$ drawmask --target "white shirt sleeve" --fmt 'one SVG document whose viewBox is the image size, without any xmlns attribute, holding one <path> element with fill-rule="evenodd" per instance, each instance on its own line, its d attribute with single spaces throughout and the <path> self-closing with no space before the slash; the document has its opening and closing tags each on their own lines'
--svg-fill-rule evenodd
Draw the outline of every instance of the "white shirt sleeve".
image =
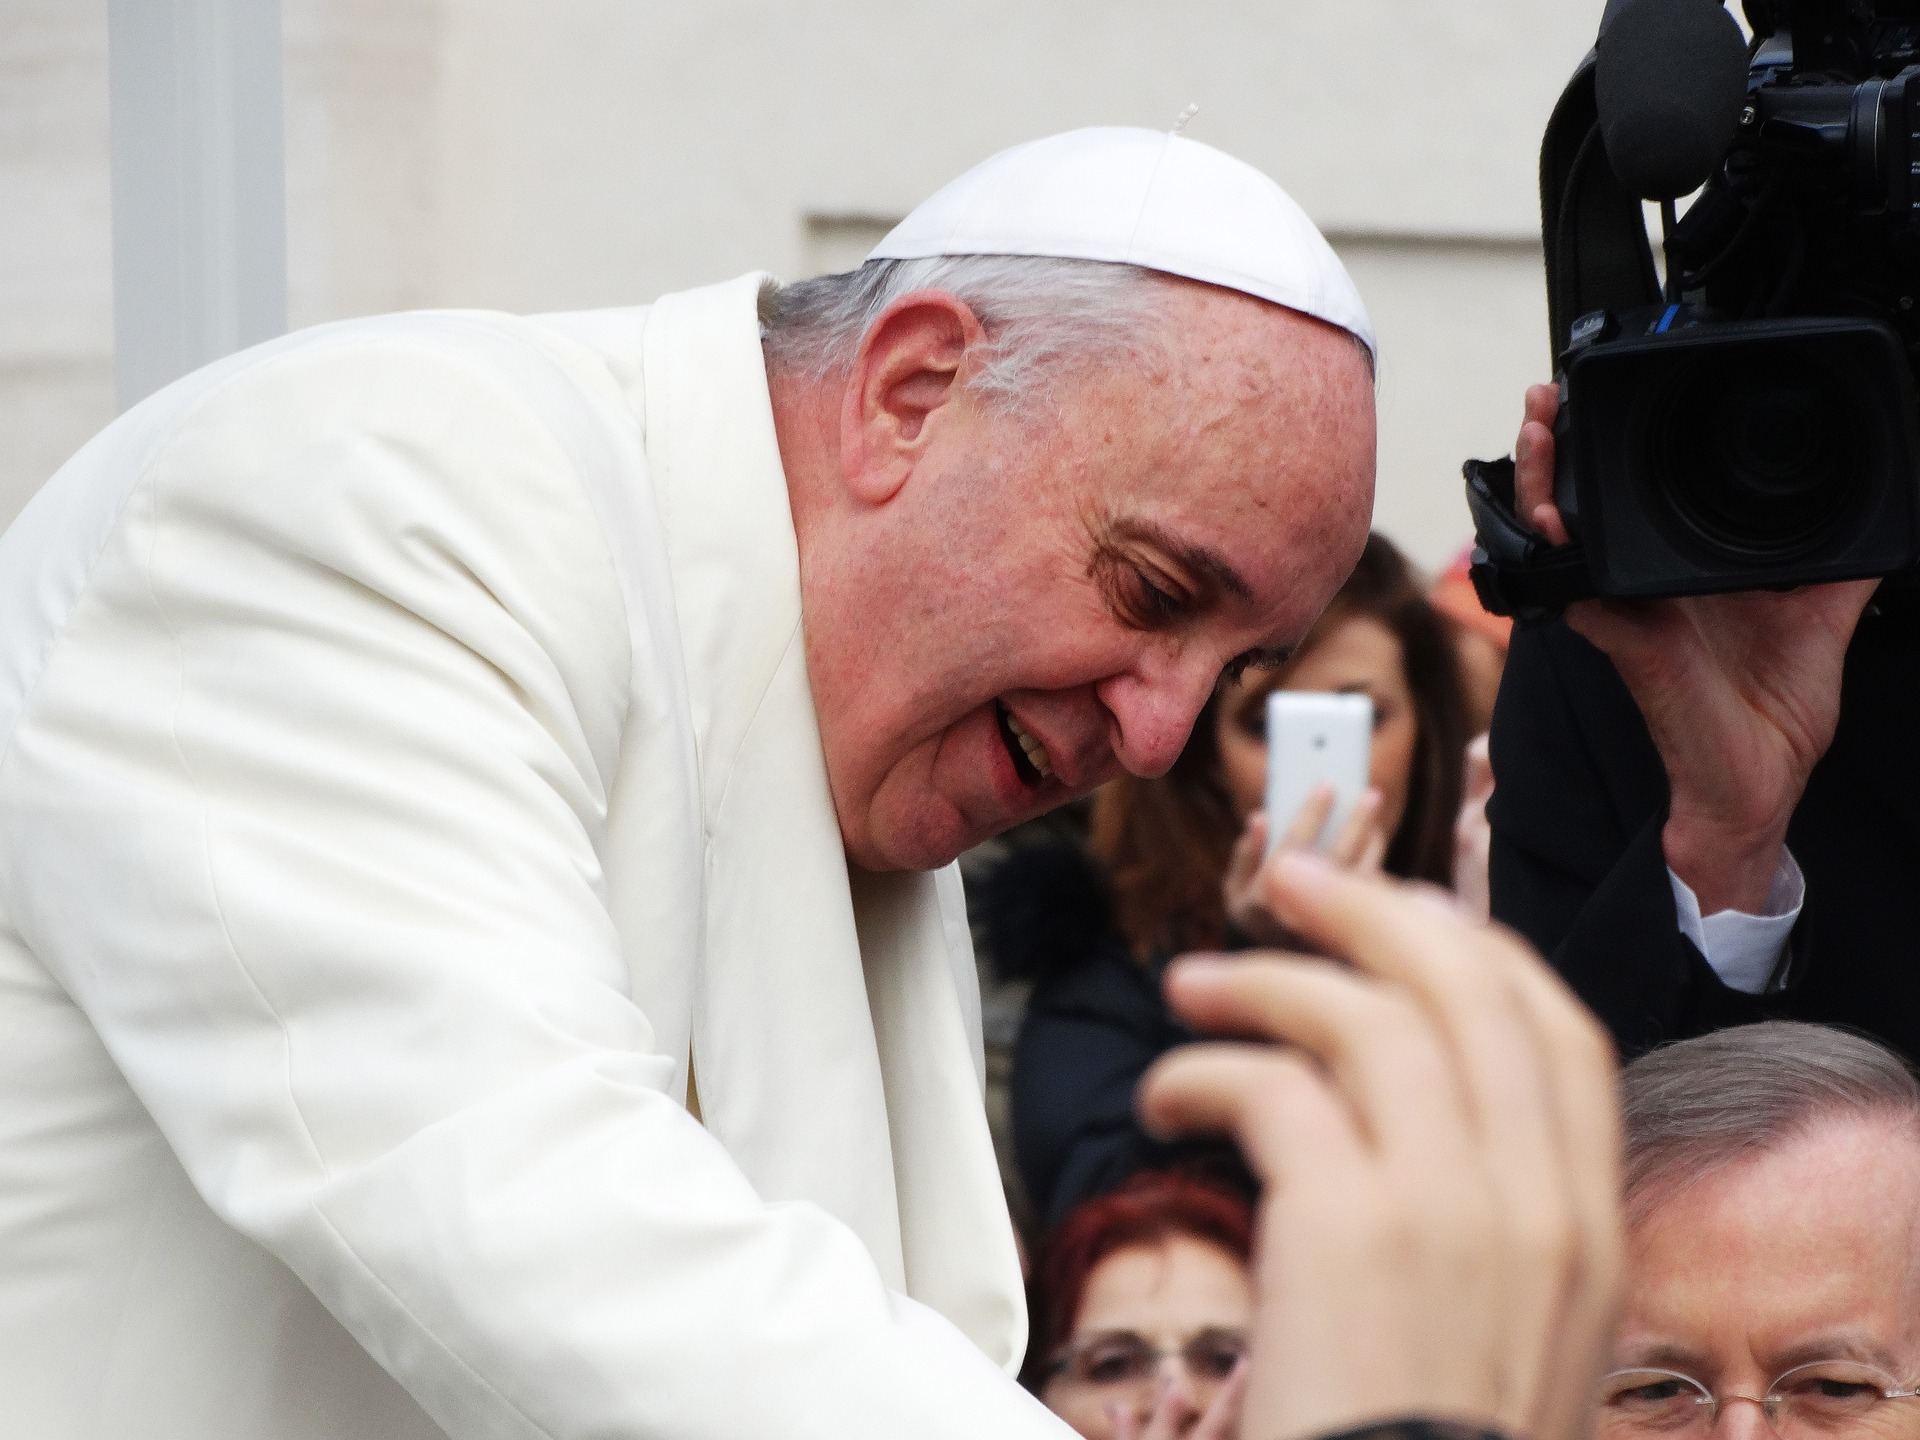
<svg viewBox="0 0 1920 1440">
<path fill-rule="evenodd" d="M 1783 848 L 1782 858 L 1765 899 L 1763 912 L 1756 914 L 1728 909 L 1703 917 L 1695 891 L 1672 871 L 1668 871 L 1680 931 L 1692 941 L 1722 981 L 1731 988 L 1749 994 L 1764 994 L 1775 973 L 1804 900 L 1804 878 L 1795 858 Z"/>
</svg>

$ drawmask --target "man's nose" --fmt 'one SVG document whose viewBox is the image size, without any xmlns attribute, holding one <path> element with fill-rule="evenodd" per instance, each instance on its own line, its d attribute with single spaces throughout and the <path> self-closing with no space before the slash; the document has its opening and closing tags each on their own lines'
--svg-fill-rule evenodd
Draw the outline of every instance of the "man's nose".
<svg viewBox="0 0 1920 1440">
<path fill-rule="evenodd" d="M 1764 1404 L 1743 1396 L 1729 1395 L 1721 1398 L 1711 1440 L 1778 1440 L 1779 1432 Z"/>
<path fill-rule="evenodd" d="M 1115 756 L 1126 771 L 1141 778 L 1155 778 L 1167 772 L 1184 748 L 1196 719 L 1219 680 L 1218 666 L 1196 659 L 1147 662 L 1096 687 L 1117 731 L 1114 743 Z"/>
</svg>

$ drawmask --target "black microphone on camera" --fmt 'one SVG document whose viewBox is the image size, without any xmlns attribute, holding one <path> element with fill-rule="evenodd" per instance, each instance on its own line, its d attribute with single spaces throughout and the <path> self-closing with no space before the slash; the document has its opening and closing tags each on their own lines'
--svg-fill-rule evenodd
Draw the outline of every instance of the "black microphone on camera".
<svg viewBox="0 0 1920 1440">
<path fill-rule="evenodd" d="M 1594 79 L 1596 105 L 1606 156 L 1626 192 L 1645 200 L 1669 200 L 1696 190 L 1710 178 L 1731 146 L 1746 99 L 1748 59 L 1746 42 L 1737 23 L 1718 0 L 1626 0 L 1613 8 L 1597 42 Z"/>
<path fill-rule="evenodd" d="M 1915 64 L 1915 0 L 1790 0 L 1747 7 L 1760 42 L 1750 58 L 1738 25 L 1717 0 L 1609 0 L 1594 54 L 1580 64 L 1555 110 L 1542 147 L 1543 230 L 1549 249 L 1549 312 L 1561 390 L 1551 491 L 1570 539 L 1550 546 L 1517 515 L 1514 461 L 1468 462 L 1466 480 L 1477 539 L 1471 577 L 1487 609 L 1538 622 L 1589 596 L 1636 599 L 1742 592 L 1920 572 L 1920 440 L 1911 357 L 1920 349 L 1920 65 Z M 1670 264 L 1661 296 L 1641 203 L 1658 201 Z M 1681 227 L 1676 199 L 1701 191 Z"/>
</svg>

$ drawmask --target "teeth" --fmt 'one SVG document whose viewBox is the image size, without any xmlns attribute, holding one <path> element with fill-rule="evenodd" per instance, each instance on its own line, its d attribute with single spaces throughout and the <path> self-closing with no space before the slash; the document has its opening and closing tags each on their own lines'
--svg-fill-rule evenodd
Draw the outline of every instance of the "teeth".
<svg viewBox="0 0 1920 1440">
<path fill-rule="evenodd" d="M 1030 763 L 1043 779 L 1052 777 L 1052 769 L 1045 745 L 1025 730 L 1015 715 L 1009 709 L 1005 712 L 1008 725 Z"/>
</svg>

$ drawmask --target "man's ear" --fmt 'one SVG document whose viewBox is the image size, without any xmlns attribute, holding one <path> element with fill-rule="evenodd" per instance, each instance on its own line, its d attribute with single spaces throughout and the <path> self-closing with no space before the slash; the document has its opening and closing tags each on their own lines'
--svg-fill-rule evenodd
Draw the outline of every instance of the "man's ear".
<svg viewBox="0 0 1920 1440">
<path fill-rule="evenodd" d="M 970 307 L 946 291 L 927 290 L 908 293 L 892 303 L 868 330 L 854 359 L 843 398 L 841 421 L 841 466 L 849 491 L 868 504 L 884 504 L 905 484 L 943 418 L 952 419 L 951 406 L 958 400 L 967 350 L 985 341 L 984 329 Z"/>
</svg>

